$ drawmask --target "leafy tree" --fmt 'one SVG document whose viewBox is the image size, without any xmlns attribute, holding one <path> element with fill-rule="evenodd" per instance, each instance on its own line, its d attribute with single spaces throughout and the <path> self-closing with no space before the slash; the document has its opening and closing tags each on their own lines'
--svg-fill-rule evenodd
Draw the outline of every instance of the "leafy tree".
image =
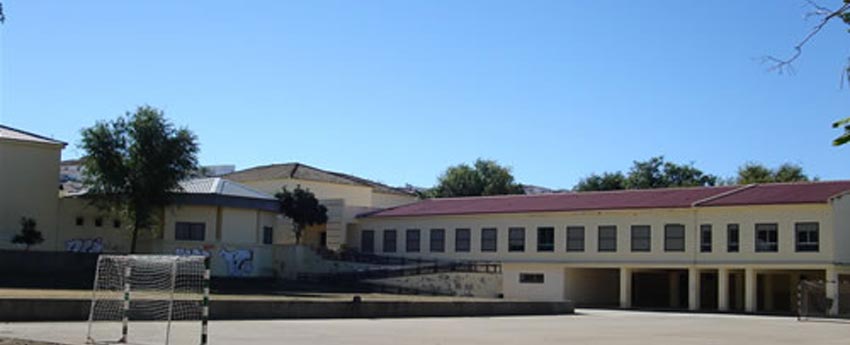
<svg viewBox="0 0 850 345">
<path fill-rule="evenodd" d="M 614 190 L 623 189 L 645 189 L 678 187 L 715 186 L 718 182 L 718 177 L 705 173 L 691 164 L 678 164 L 665 161 L 664 156 L 657 156 L 644 161 L 635 161 L 627 176 L 619 172 L 611 173 L 603 173 L 602 176 L 594 174 L 582 180 L 575 186 L 573 190 L 582 191 Z"/>
<path fill-rule="evenodd" d="M 449 167 L 439 178 L 438 185 L 429 193 L 434 197 L 453 197 L 522 194 L 524 190 L 520 184 L 515 183 L 509 167 L 502 166 L 492 160 L 477 159 L 473 166 L 462 164 Z"/>
<path fill-rule="evenodd" d="M 22 228 L 20 233 L 15 235 L 12 240 L 12 243 L 17 244 L 25 244 L 25 250 L 29 250 L 31 246 L 39 244 L 45 241 L 41 232 L 36 229 L 36 222 L 33 218 L 22 217 L 20 223 Z"/>
<path fill-rule="evenodd" d="M 85 186 L 89 188 L 89 194 L 97 205 L 114 210 L 125 216 L 133 226 L 130 253 L 135 253 L 140 229 L 150 229 L 154 222 L 156 212 L 171 202 L 172 192 L 179 189 L 179 182 L 191 176 L 197 170 L 197 154 L 199 149 L 195 135 L 186 128 L 177 128 L 164 118 L 163 112 L 148 106 L 144 106 L 112 121 L 99 121 L 93 126 L 82 131 L 82 149 L 86 152 L 83 161 Z"/>
<path fill-rule="evenodd" d="M 782 164 L 777 169 L 771 169 L 761 164 L 750 162 L 739 168 L 738 173 L 737 184 L 769 183 L 782 182 L 788 182 L 809 181 L 810 179 L 804 172 L 801 166 L 789 163 Z"/>
<path fill-rule="evenodd" d="M 626 176 L 620 171 L 612 173 L 606 172 L 601 175 L 593 174 L 579 181 L 579 182 L 574 188 L 575 191 L 600 191 L 619 190 L 626 189 Z"/>
<path fill-rule="evenodd" d="M 850 117 L 843 119 L 838 121 L 833 124 L 833 128 L 837 128 L 843 126 L 844 133 L 833 141 L 833 146 L 838 146 L 843 145 L 850 142 Z"/>
<path fill-rule="evenodd" d="M 275 195 L 279 201 L 281 213 L 292 220 L 293 224 L 293 231 L 296 237 L 296 244 L 299 244 L 304 230 L 308 226 L 324 224 L 328 221 L 326 206 L 320 204 L 314 194 L 307 189 L 303 189 L 298 185 L 291 193 L 285 186 L 280 192 Z"/>
</svg>

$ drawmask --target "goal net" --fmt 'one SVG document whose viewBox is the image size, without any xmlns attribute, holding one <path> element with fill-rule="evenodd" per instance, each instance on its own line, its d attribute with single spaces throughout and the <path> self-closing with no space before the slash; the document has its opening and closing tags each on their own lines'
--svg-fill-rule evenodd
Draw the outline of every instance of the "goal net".
<svg viewBox="0 0 850 345">
<path fill-rule="evenodd" d="M 209 260 L 203 256 L 132 255 L 125 256 L 110 255 L 100 255 L 97 264 L 87 331 L 87 343 L 94 344 L 127 343 L 134 344 L 205 344 L 208 313 L 209 275 Z"/>
<path fill-rule="evenodd" d="M 820 280 L 816 281 L 804 280 L 800 281 L 797 290 L 797 314 L 799 320 L 806 320 L 814 318 L 837 317 L 845 318 L 850 317 L 850 281 L 842 280 L 836 281 L 826 281 Z M 838 301 L 827 296 L 827 286 L 837 289 L 838 297 Z M 834 308 L 838 314 L 830 314 L 830 310 Z"/>
</svg>

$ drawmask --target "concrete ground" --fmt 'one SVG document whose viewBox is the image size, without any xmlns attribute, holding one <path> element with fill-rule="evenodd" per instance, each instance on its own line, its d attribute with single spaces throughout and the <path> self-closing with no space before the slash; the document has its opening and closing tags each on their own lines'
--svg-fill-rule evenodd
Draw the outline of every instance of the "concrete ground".
<svg viewBox="0 0 850 345">
<path fill-rule="evenodd" d="M 432 344 L 595 344 L 603 345 L 624 344 L 682 345 L 687 344 L 819 344 L 847 344 L 850 339 L 850 322 L 843 320 L 828 320 L 799 322 L 790 317 L 779 317 L 703 314 L 665 313 L 603 310 L 579 310 L 577 315 L 554 316 L 477 318 L 354 319 L 254 321 L 215 321 L 210 324 L 210 344 L 293 344 L 316 345 L 357 344 L 383 345 Z M 0 337 L 28 339 L 67 344 L 83 344 L 86 330 L 86 322 L 68 323 L 0 323 Z M 145 343 L 162 325 L 138 323 L 131 325 L 131 343 Z M 171 344 L 197 344 L 197 328 L 177 324 Z"/>
</svg>

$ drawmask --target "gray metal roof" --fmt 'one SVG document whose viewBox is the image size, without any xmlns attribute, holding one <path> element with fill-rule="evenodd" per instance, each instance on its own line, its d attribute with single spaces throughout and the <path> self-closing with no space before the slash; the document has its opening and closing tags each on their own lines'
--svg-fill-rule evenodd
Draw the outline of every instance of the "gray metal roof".
<svg viewBox="0 0 850 345">
<path fill-rule="evenodd" d="M 323 170 L 307 165 L 299 163 L 287 163 L 283 164 L 275 164 L 255 167 L 238 171 L 224 176 L 232 180 L 242 182 L 281 179 L 298 179 L 352 185 L 370 187 L 374 192 L 414 196 L 415 194 L 402 189 L 393 187 L 377 182 L 351 175 L 342 173 Z"/>
<path fill-rule="evenodd" d="M 180 185 L 182 189 L 181 193 L 186 194 L 211 194 L 247 198 L 269 200 L 276 200 L 273 196 L 253 189 L 244 185 L 219 177 L 211 178 L 200 178 L 183 181 Z"/>
<path fill-rule="evenodd" d="M 38 143 L 52 145 L 65 146 L 66 143 L 32 133 L 10 127 L 2 125 L 0 125 L 0 139 L 28 142 Z"/>
</svg>

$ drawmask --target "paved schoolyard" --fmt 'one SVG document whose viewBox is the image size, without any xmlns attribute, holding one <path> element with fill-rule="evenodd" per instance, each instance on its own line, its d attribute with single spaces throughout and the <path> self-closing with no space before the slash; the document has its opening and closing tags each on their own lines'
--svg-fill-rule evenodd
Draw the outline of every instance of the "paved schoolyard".
<svg viewBox="0 0 850 345">
<path fill-rule="evenodd" d="M 382 345 L 434 344 L 647 344 L 659 345 L 708 344 L 850 344 L 850 321 L 817 321 L 799 322 L 790 317 L 777 317 L 594 310 L 580 310 L 578 315 L 476 318 L 344 319 L 318 320 L 241 321 L 213 321 L 210 326 L 210 344 L 293 344 L 316 345 L 357 344 Z M 22 338 L 69 344 L 83 344 L 87 323 L 79 322 L 63 323 L 0 323 L 0 337 Z M 190 330 L 178 324 L 172 344 L 197 344 L 197 329 Z M 156 325 L 136 325 L 131 343 L 144 343 L 144 338 Z"/>
</svg>

